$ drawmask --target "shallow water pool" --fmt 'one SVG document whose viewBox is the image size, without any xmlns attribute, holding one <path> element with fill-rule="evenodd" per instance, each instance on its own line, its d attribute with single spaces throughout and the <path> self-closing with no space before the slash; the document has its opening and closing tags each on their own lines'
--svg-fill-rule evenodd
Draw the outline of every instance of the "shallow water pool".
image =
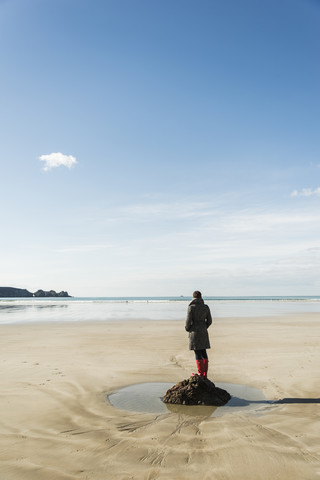
<svg viewBox="0 0 320 480">
<path fill-rule="evenodd" d="M 175 384 L 170 383 L 152 382 L 150 383 L 142 383 L 129 386 L 123 388 L 114 393 L 110 394 L 107 398 L 111 405 L 122 410 L 139 413 L 151 413 L 162 414 L 171 412 L 174 413 L 198 416 L 214 417 L 237 412 L 247 412 L 254 413 L 272 405 L 272 401 L 267 400 L 262 391 L 249 386 L 227 383 L 215 383 L 216 386 L 228 391 L 232 397 L 230 401 L 224 406 L 219 407 L 209 406 L 193 406 L 165 404 L 162 399 L 166 391 Z"/>
</svg>

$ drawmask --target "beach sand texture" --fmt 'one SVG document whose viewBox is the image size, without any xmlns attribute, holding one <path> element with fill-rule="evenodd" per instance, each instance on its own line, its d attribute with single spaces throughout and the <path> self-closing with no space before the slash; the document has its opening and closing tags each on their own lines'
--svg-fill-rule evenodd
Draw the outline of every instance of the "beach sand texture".
<svg viewBox="0 0 320 480">
<path fill-rule="evenodd" d="M 168 413 L 159 415 L 130 413 L 116 409 L 106 401 L 106 395 L 122 387 L 143 382 L 177 382 L 189 376 L 194 369 L 193 352 L 188 351 L 187 335 L 182 321 L 133 321 L 89 323 L 14 325 L 1 326 L 1 381 L 0 480 L 112 480 L 153 480 L 157 479 L 186 480 L 198 478 L 205 480 L 267 480 L 271 479 L 310 480 L 320 479 L 319 405 L 320 323 L 318 314 L 263 318 L 218 319 L 210 329 L 209 378 L 214 381 L 249 385 L 261 389 L 268 399 L 297 398 L 319 398 L 316 403 L 284 403 L 257 415 L 240 412 L 215 418 L 196 417 Z"/>
</svg>

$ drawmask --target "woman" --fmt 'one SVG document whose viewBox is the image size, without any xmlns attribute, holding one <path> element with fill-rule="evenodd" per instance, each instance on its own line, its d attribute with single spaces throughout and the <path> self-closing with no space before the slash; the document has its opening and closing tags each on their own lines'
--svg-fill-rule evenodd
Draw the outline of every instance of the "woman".
<svg viewBox="0 0 320 480">
<path fill-rule="evenodd" d="M 189 331 L 189 349 L 194 350 L 198 372 L 199 376 L 207 377 L 208 365 L 208 358 L 206 349 L 210 348 L 209 338 L 207 329 L 212 323 L 212 319 L 209 307 L 204 302 L 200 291 L 195 291 L 193 294 L 193 299 L 189 305 L 188 310 L 185 328 L 188 333 Z"/>
</svg>

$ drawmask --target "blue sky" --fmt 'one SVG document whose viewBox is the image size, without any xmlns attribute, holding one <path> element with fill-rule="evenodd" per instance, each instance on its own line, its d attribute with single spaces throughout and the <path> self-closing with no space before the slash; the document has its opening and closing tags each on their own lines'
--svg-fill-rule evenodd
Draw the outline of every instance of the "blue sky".
<svg viewBox="0 0 320 480">
<path fill-rule="evenodd" d="M 319 133 L 320 89 L 320 3 L 312 0 L 201 0 L 9 0 L 0 0 L 0 104 L 1 224 L 0 247 L 0 285 L 36 289 L 66 289 L 74 296 L 155 295 L 189 295 L 195 288 L 207 295 L 312 295 L 320 293 L 320 137 Z"/>
</svg>

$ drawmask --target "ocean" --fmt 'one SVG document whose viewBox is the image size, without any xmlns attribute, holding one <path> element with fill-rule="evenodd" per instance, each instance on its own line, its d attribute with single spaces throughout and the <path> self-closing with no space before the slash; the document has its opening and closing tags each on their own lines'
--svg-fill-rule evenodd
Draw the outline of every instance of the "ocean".
<svg viewBox="0 0 320 480">
<path fill-rule="evenodd" d="M 70 298 L 0 298 L 0 324 L 9 324 L 43 322 L 69 322 L 92 321 L 119 321 L 123 319 L 130 320 L 184 320 L 186 315 L 187 307 L 192 299 L 187 297 L 72 297 Z M 320 296 L 307 296 L 265 297 L 204 297 L 205 302 L 209 305 L 214 318 L 243 317 L 257 317 L 300 314 L 311 312 L 320 314 Z"/>
</svg>

